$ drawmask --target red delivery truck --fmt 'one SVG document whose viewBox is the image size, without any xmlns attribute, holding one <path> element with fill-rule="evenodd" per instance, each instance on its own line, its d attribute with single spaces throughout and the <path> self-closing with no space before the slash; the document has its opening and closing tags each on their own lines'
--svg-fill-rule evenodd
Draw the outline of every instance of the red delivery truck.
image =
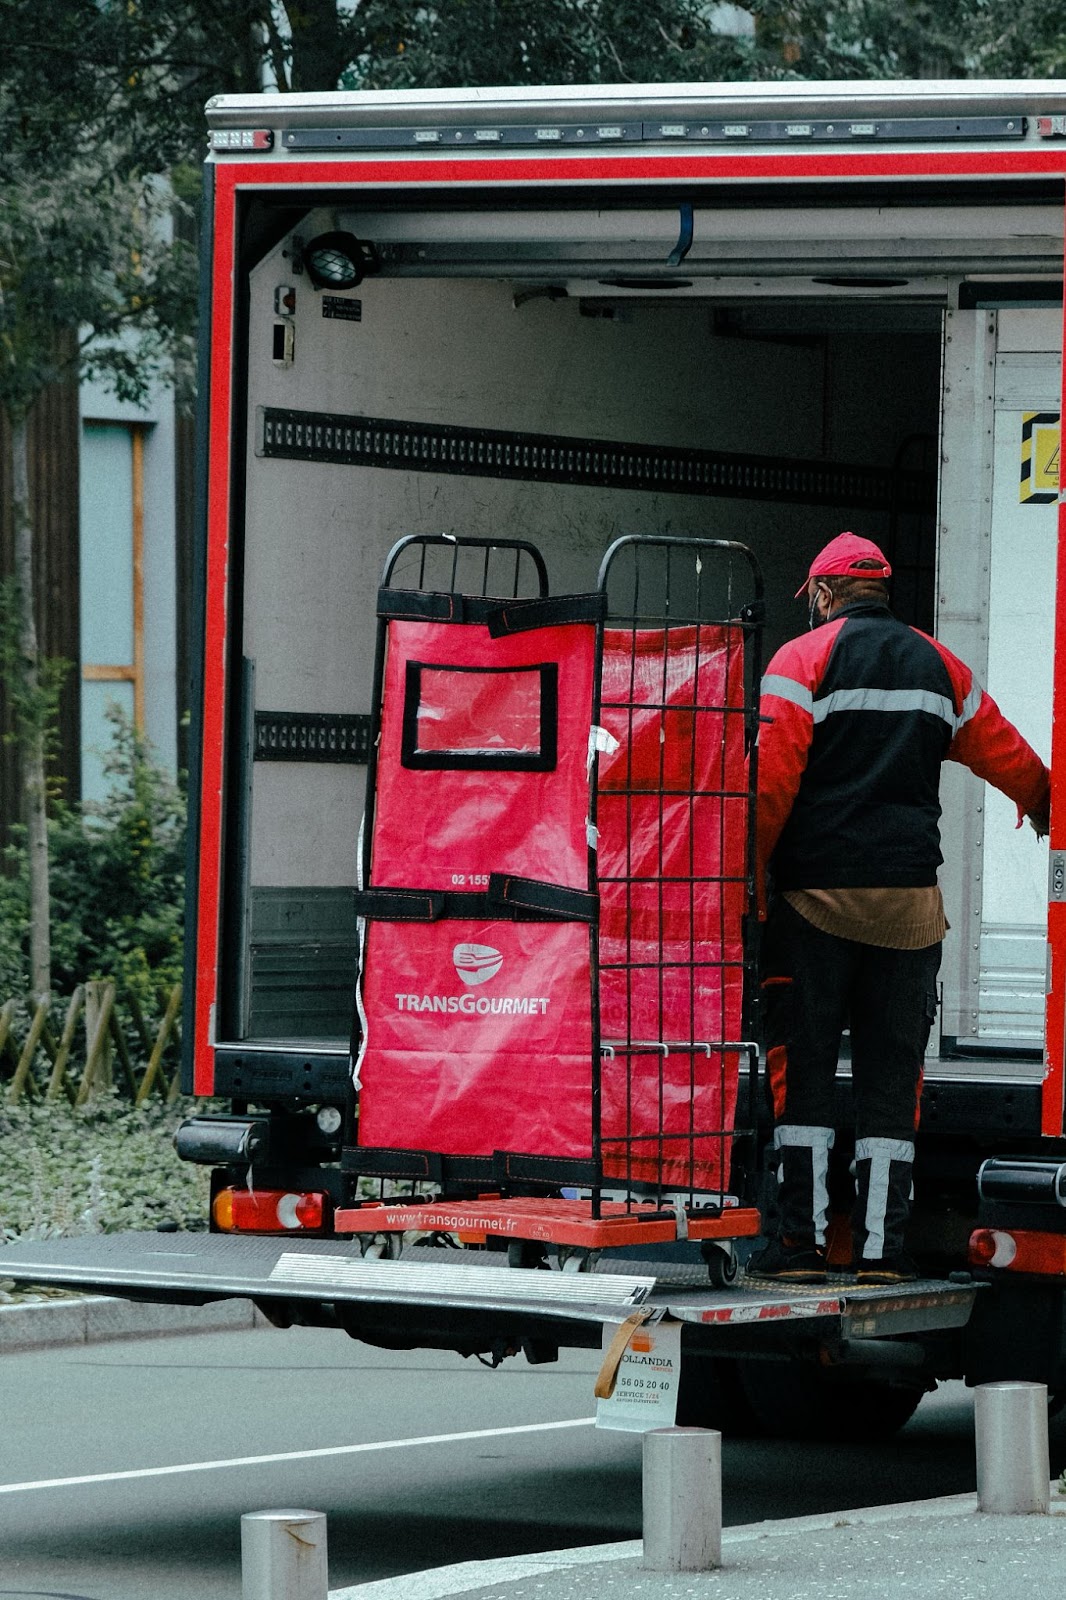
<svg viewBox="0 0 1066 1600">
<path fill-rule="evenodd" d="M 179 1154 L 212 1168 L 212 1209 L 203 1234 L 99 1237 L 4 1247 L 0 1274 L 169 1300 L 251 1295 L 278 1321 L 333 1326 L 380 1345 L 547 1359 L 637 1312 L 682 1323 L 682 1418 L 801 1432 L 892 1429 L 939 1379 L 1035 1378 L 1066 1395 L 1066 631 L 1056 622 L 1066 567 L 1060 507 L 1066 83 L 889 81 L 225 96 L 209 104 L 204 257 L 184 1090 L 209 1102 L 178 1133 Z M 769 1204 L 750 893 L 759 658 L 803 626 L 792 596 L 814 552 L 845 527 L 875 538 L 892 562 L 894 611 L 957 651 L 1052 768 L 1051 850 L 1015 830 L 1008 801 L 949 764 L 942 790 L 948 940 L 925 1072 L 909 1247 L 923 1270 L 919 1283 L 861 1290 L 842 1276 L 808 1291 L 744 1285 L 743 1264 Z M 836 1081 L 843 1129 L 852 1094 L 845 1049 Z"/>
</svg>

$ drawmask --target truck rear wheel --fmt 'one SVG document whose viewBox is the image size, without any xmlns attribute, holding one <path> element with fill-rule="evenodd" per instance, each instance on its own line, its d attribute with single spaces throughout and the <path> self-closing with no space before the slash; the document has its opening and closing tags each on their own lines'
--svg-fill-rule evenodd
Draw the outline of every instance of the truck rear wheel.
<svg viewBox="0 0 1066 1600">
<path fill-rule="evenodd" d="M 890 1437 L 906 1424 L 917 1409 L 925 1391 L 922 1387 L 894 1384 L 836 1368 L 825 1369 L 802 1361 L 738 1361 L 740 1387 L 762 1434 L 819 1441 L 862 1442 Z"/>
<path fill-rule="evenodd" d="M 676 1419 L 679 1426 L 692 1426 L 713 1429 L 727 1437 L 740 1438 L 761 1436 L 766 1431 L 757 1418 L 748 1398 L 739 1370 L 743 1363 L 733 1358 L 693 1354 L 686 1356 L 682 1363 Z"/>
</svg>

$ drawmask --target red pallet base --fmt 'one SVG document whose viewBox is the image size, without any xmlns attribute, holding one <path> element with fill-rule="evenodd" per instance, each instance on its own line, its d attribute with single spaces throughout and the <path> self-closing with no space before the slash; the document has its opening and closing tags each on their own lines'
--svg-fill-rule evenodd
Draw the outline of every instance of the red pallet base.
<svg viewBox="0 0 1066 1600">
<path fill-rule="evenodd" d="M 392 1232 L 413 1230 L 455 1233 L 474 1238 L 492 1236 L 595 1249 L 678 1241 L 678 1215 L 653 1207 L 627 1207 L 623 1202 L 603 1202 L 599 1219 L 592 1216 L 590 1201 L 544 1198 L 491 1198 L 455 1201 L 435 1200 L 412 1204 L 369 1203 L 356 1207 L 338 1209 L 333 1220 L 337 1234 Z M 728 1239 L 757 1236 L 761 1231 L 761 1216 L 756 1208 L 729 1207 L 716 1212 L 686 1211 L 687 1238 L 694 1240 Z"/>
</svg>

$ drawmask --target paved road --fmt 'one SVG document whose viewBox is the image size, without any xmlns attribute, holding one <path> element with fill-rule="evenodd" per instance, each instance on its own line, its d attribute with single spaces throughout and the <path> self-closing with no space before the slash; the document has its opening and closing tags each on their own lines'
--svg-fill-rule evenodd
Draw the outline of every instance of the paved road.
<svg viewBox="0 0 1066 1600">
<path fill-rule="evenodd" d="M 245 1510 L 294 1505 L 324 1510 L 330 1517 L 330 1574 L 333 1587 L 449 1562 L 639 1536 L 640 1439 L 581 1427 L 543 1428 L 591 1416 L 592 1354 L 568 1353 L 557 1365 L 532 1368 L 514 1361 L 495 1373 L 451 1355 L 378 1353 L 322 1330 L 170 1338 L 0 1358 L 0 1600 L 236 1600 L 239 1595 L 239 1516 Z M 924 1403 L 911 1425 L 887 1447 L 824 1447 L 736 1442 L 725 1450 L 726 1521 L 735 1523 L 972 1489 L 972 1402 L 962 1387 L 952 1386 Z M 1056 1455 L 1066 1458 L 1066 1430 L 1056 1428 Z M 437 1442 L 405 1443 L 443 1435 L 475 1435 Z M 195 1468 L 175 1473 L 153 1471 L 176 1464 Z M 87 1477 L 98 1481 L 54 1484 L 50 1480 Z"/>
</svg>

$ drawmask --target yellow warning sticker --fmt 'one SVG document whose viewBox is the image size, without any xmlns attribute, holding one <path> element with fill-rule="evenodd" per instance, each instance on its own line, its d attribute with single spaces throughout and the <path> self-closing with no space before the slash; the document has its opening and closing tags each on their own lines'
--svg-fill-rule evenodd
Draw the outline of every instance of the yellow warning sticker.
<svg viewBox="0 0 1066 1600">
<path fill-rule="evenodd" d="M 1020 503 L 1043 504 L 1057 501 L 1059 489 L 1060 414 L 1056 412 L 1024 412 L 1021 445 Z"/>
</svg>

